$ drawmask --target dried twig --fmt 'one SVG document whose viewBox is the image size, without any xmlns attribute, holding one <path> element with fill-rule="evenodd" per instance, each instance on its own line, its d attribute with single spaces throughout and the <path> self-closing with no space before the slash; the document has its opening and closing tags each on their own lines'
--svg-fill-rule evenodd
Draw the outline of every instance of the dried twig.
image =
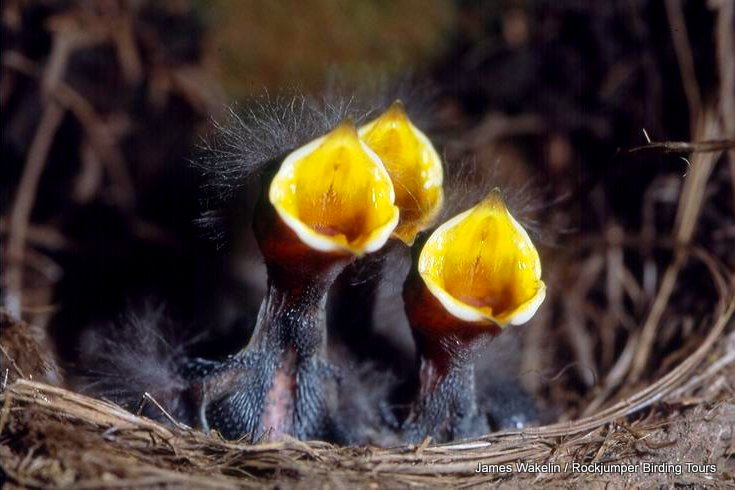
<svg viewBox="0 0 735 490">
<path fill-rule="evenodd" d="M 735 14 L 735 2 L 724 0 L 719 3 L 716 30 L 716 43 L 719 73 L 720 77 L 720 107 L 725 133 L 728 138 L 735 138 Z M 730 175 L 732 186 L 732 193 L 735 206 L 735 149 L 731 146 L 729 150 Z"/>
<path fill-rule="evenodd" d="M 17 319 L 20 319 L 22 300 L 23 266 L 27 232 L 31 213 L 41 175 L 47 159 L 48 153 L 57 130 L 66 111 L 56 102 L 49 102 L 44 112 L 29 151 L 23 175 L 17 189 L 9 221 L 9 235 L 6 249 L 7 267 L 5 271 L 5 304 L 9 314 Z"/>
<path fill-rule="evenodd" d="M 681 76 L 689 110 L 690 124 L 690 133 L 694 134 L 703 111 L 700 88 L 696 76 L 694 61 L 686 24 L 680 0 L 666 0 L 665 6 Z"/>
<path fill-rule="evenodd" d="M 97 113 L 92 105 L 80 94 L 69 85 L 60 80 L 53 88 L 49 89 L 49 96 L 53 98 L 62 106 L 69 110 L 83 126 L 87 135 L 90 148 L 104 164 L 114 184 L 111 189 L 113 196 L 118 204 L 125 208 L 131 206 L 134 200 L 134 187 L 124 158 L 116 143 L 116 136 L 112 130 Z M 4 65 L 32 77 L 39 77 L 39 67 L 31 60 L 19 53 L 12 52 L 6 54 L 3 59 Z"/>
<path fill-rule="evenodd" d="M 696 142 L 680 142 L 676 141 L 658 142 L 651 142 L 645 145 L 625 150 L 625 153 L 631 154 L 643 152 L 652 152 L 668 154 L 673 153 L 684 154 L 706 152 L 718 152 L 735 148 L 735 140 L 731 139 L 727 140 L 712 140 Z"/>
<path fill-rule="evenodd" d="M 12 357 L 11 357 L 5 348 L 1 345 L 0 346 L 0 351 L 8 361 L 13 368 L 16 372 L 19 377 L 24 378 L 25 378 L 25 374 L 23 372 Z"/>
</svg>

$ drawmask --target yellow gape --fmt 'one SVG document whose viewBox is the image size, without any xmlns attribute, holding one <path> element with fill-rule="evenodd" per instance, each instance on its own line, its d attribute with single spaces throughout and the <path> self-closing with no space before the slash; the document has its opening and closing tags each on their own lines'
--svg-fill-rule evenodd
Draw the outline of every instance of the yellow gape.
<svg viewBox="0 0 735 490">
<path fill-rule="evenodd" d="M 317 250 L 327 252 L 348 252 L 355 255 L 360 255 L 377 250 L 383 246 L 397 225 L 399 218 L 399 209 L 394 205 L 395 194 L 392 182 L 379 157 L 359 139 L 354 124 L 346 120 L 330 133 L 307 144 L 287 156 L 270 185 L 269 198 L 281 218 L 305 244 Z"/>
<path fill-rule="evenodd" d="M 472 322 L 491 322 L 501 327 L 511 324 L 517 325 L 527 322 L 535 313 L 545 297 L 545 285 L 541 278 L 541 266 L 539 256 L 527 233 L 508 211 L 499 190 L 495 189 L 485 200 L 473 208 L 460 214 L 439 227 L 428 240 L 419 257 L 418 270 L 428 288 L 450 314 L 462 320 Z"/>
<path fill-rule="evenodd" d="M 381 158 L 394 184 L 396 195 L 396 203 L 400 210 L 401 218 L 394 235 L 408 245 L 412 244 L 417 234 L 431 225 L 441 208 L 443 200 L 442 182 L 443 174 L 441 159 L 428 138 L 411 123 L 400 101 L 396 101 L 377 119 L 360 128 L 359 133 L 361 139 Z"/>
</svg>

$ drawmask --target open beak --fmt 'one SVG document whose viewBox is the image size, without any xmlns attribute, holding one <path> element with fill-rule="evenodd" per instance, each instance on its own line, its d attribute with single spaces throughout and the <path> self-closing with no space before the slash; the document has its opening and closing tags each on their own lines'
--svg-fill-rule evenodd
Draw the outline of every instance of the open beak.
<svg viewBox="0 0 735 490">
<path fill-rule="evenodd" d="M 545 285 L 541 278 L 541 266 L 538 252 L 524 229 L 509 212 L 499 190 L 495 188 L 486 199 L 473 208 L 458 215 L 442 225 L 430 236 L 419 256 L 418 271 L 428 289 L 450 315 L 464 321 L 494 324 L 501 327 L 526 323 L 535 313 L 545 298 Z"/>
<path fill-rule="evenodd" d="M 439 212 L 443 201 L 443 193 L 442 189 L 443 173 L 440 157 L 427 137 L 411 123 L 400 101 L 396 101 L 379 117 L 359 129 L 359 136 L 382 160 L 394 184 L 396 196 L 396 203 L 400 209 L 400 221 L 393 234 L 408 245 L 412 245 L 417 234 L 431 225 Z"/>
<path fill-rule="evenodd" d="M 399 222 L 399 209 L 395 204 L 395 191 L 389 175 L 379 157 L 363 142 L 358 138 L 357 130 L 351 121 L 345 121 L 329 133 L 292 152 L 286 157 L 272 181 L 269 190 L 269 199 L 280 217 L 305 245 L 323 252 L 344 252 L 358 256 L 378 250 L 384 245 Z"/>
</svg>

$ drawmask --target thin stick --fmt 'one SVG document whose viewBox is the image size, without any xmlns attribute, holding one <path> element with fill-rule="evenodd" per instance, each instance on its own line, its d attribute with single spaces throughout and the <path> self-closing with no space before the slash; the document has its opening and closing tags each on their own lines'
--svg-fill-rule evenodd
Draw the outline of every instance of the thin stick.
<svg viewBox="0 0 735 490">
<path fill-rule="evenodd" d="M 49 90 L 49 95 L 76 117 L 83 127 L 87 135 L 90 147 L 105 166 L 113 182 L 111 189 L 112 194 L 119 205 L 125 208 L 131 206 L 134 199 L 134 187 L 123 155 L 116 143 L 116 136 L 111 128 L 100 117 L 91 103 L 69 85 L 59 80 L 53 88 Z M 2 64 L 31 77 L 40 78 L 40 70 L 37 64 L 20 53 L 10 52 L 2 60 Z"/>
<path fill-rule="evenodd" d="M 188 426 L 175 420 L 155 398 L 146 391 L 143 396 L 144 398 L 154 404 L 167 419 L 171 423 L 175 426 L 186 429 L 191 429 Z"/>
<path fill-rule="evenodd" d="M 725 150 L 730 150 L 735 148 L 735 140 L 731 139 L 723 140 L 711 140 L 696 142 L 683 142 L 677 141 L 655 142 L 650 142 L 645 145 L 632 148 L 624 151 L 624 153 L 629 154 L 651 151 L 666 153 L 679 153 L 684 154 L 688 153 L 711 152 L 717 152 Z"/>
<path fill-rule="evenodd" d="M 703 382 L 728 366 L 735 363 L 735 350 L 729 352 L 706 368 L 706 370 L 701 374 L 693 377 L 686 383 L 668 396 L 668 399 L 675 400 L 683 396 L 688 391 L 698 385 L 703 384 Z"/>
<path fill-rule="evenodd" d="M 2 413 L 0 413 L 0 435 L 2 435 L 4 428 L 10 413 L 10 407 L 12 399 L 12 394 L 9 393 L 5 395 L 5 400 L 3 404 Z"/>
<path fill-rule="evenodd" d="M 22 378 L 26 377 L 15 361 L 8 353 L 5 348 L 1 345 L 0 346 L 0 352 L 7 358 L 11 365 L 16 371 L 18 375 Z"/>
<path fill-rule="evenodd" d="M 9 235 L 6 252 L 7 262 L 5 281 L 6 288 L 4 302 L 10 316 L 20 320 L 22 298 L 23 264 L 27 232 L 31 213 L 37 192 L 39 183 L 52 142 L 65 113 L 61 106 L 52 101 L 46 106 L 29 151 L 22 177 L 17 190 L 9 221 Z"/>
<path fill-rule="evenodd" d="M 735 138 L 735 15 L 735 1 L 720 1 L 716 27 L 716 45 L 720 82 L 720 109 L 726 135 L 729 138 Z M 733 199 L 735 199 L 735 150 L 731 148 L 729 154 L 730 173 Z"/>
<path fill-rule="evenodd" d="M 682 9 L 681 0 L 667 0 L 665 4 L 667 16 L 683 85 L 684 90 L 688 105 L 690 118 L 690 134 L 694 134 L 697 124 L 702 114 L 702 105 L 700 88 L 696 76 L 694 61 L 685 20 Z"/>
</svg>

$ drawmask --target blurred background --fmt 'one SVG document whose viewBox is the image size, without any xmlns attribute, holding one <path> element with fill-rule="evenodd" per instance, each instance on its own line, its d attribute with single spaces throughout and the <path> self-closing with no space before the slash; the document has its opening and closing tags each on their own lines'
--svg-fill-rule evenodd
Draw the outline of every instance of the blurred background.
<svg viewBox="0 0 735 490">
<path fill-rule="evenodd" d="M 199 354 L 223 355 L 245 344 L 263 290 L 260 266 L 246 233 L 231 232 L 232 240 L 212 240 L 198 220 L 214 197 L 194 165 L 217 120 L 232 103 L 242 111 L 266 93 L 323 93 L 336 84 L 356 89 L 387 82 L 419 87 L 426 97 L 427 130 L 450 163 L 470 161 L 478 172 L 489 175 L 510 194 L 531 192 L 531 204 L 522 210 L 541 250 L 550 297 L 532 323 L 517 330 L 519 346 L 512 362 L 546 418 L 570 418 L 588 413 L 667 371 L 700 344 L 706 320 L 717 314 L 718 286 L 710 271 L 727 278 L 735 264 L 735 159 L 726 153 L 735 130 L 735 53 L 733 4 L 727 0 L 494 1 L 440 0 L 163 1 L 2 1 L 0 215 L 2 299 L 5 310 L 32 323 L 70 373 L 79 365 L 81 348 L 88 330 L 113 322 L 135 303 L 160 300 L 186 337 L 208 332 Z"/>
</svg>

